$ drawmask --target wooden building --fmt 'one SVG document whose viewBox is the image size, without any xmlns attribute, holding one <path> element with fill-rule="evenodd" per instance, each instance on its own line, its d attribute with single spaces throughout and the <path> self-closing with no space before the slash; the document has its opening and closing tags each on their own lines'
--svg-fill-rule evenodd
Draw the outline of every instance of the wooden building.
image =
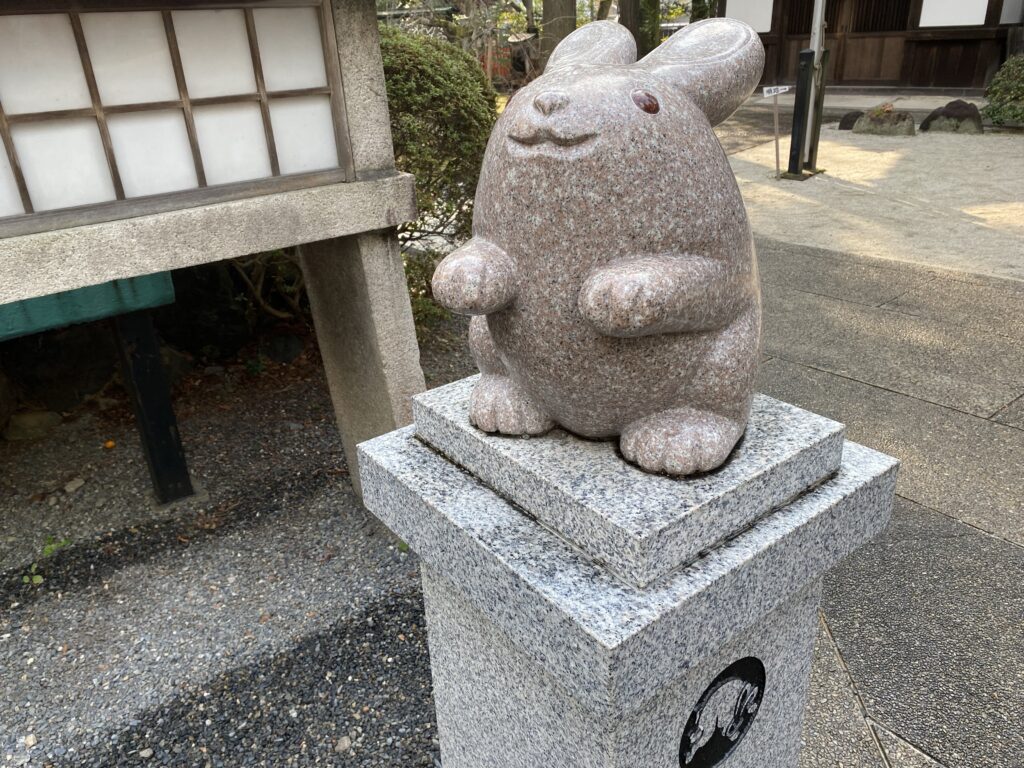
<svg viewBox="0 0 1024 768">
<path fill-rule="evenodd" d="M 1011 31 L 1024 21 L 1024 0 L 826 0 L 826 47 L 831 50 L 827 76 L 831 85 L 983 89 L 1006 57 Z M 767 53 L 764 83 L 771 84 L 795 82 L 799 50 L 808 47 L 814 0 L 721 0 L 720 14 L 744 20 L 760 33 Z"/>
</svg>

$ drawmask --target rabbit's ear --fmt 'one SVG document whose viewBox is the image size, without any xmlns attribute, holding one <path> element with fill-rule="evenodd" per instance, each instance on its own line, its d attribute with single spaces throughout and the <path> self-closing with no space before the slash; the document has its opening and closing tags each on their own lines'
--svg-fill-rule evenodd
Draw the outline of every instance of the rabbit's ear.
<svg viewBox="0 0 1024 768">
<path fill-rule="evenodd" d="M 692 24 L 677 32 L 639 62 L 636 66 L 645 69 L 672 86 L 682 89 L 703 111 L 712 125 L 716 125 L 731 115 L 751 94 L 759 82 L 764 68 L 765 54 L 759 35 L 747 24 L 731 18 L 714 18 Z"/>
<path fill-rule="evenodd" d="M 589 23 L 577 29 L 560 42 L 550 56 L 544 71 L 546 73 L 572 66 L 616 65 L 630 65 L 636 61 L 636 45 L 632 35 L 626 27 L 614 22 L 603 20 Z"/>
</svg>

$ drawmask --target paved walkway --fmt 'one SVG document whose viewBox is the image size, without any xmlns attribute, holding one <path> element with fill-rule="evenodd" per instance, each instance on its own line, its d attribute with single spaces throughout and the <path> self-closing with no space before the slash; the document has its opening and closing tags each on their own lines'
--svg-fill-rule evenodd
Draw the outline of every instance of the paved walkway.
<svg viewBox="0 0 1024 768">
<path fill-rule="evenodd" d="M 760 390 L 847 423 L 849 437 L 902 459 L 895 519 L 889 531 L 827 579 L 800 768 L 1020 768 L 1024 751 L 1020 714 L 1024 707 L 1024 441 L 1024 137 L 924 135 L 911 139 L 859 136 L 825 127 L 819 158 L 829 172 L 805 182 L 775 181 L 773 143 L 744 144 L 744 138 L 764 138 L 764 109 L 746 108 L 720 129 L 743 192 L 758 243 L 765 302 L 765 362 L 760 369 Z M 831 109 L 870 107 L 851 98 Z M 919 99 L 902 107 L 931 109 Z"/>
<path fill-rule="evenodd" d="M 849 437 L 902 459 L 895 521 L 889 531 L 828 579 L 802 768 L 871 767 L 1020 768 L 1024 745 L 1019 714 L 1024 708 L 1024 482 L 1024 283 L 981 278 L 761 239 L 759 245 L 766 311 L 765 350 L 769 357 L 760 370 L 760 390 L 847 423 Z"/>
</svg>

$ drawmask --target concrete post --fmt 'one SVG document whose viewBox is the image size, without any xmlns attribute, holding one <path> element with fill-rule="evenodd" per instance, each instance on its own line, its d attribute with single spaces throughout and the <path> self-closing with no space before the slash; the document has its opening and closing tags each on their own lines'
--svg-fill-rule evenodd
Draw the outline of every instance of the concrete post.
<svg viewBox="0 0 1024 768">
<path fill-rule="evenodd" d="M 411 418 L 409 398 L 425 388 L 396 229 L 388 229 L 300 246 L 299 251 L 328 382 L 355 491 L 361 493 L 356 450 L 356 443 L 407 424 Z M 333 5 L 350 140 L 356 179 L 368 179 L 395 169 L 375 6 L 370 0 L 336 0 Z"/>
<path fill-rule="evenodd" d="M 407 424 L 411 419 L 410 397 L 425 388 L 402 263 L 394 230 L 385 230 L 301 246 L 300 253 L 325 370 L 355 491 L 361 494 L 355 445 L 359 442 Z"/>
</svg>

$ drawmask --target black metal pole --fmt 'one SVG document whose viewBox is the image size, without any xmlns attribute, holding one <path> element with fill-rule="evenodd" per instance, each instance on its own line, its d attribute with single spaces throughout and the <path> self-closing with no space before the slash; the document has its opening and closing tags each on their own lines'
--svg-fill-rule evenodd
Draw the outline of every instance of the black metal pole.
<svg viewBox="0 0 1024 768">
<path fill-rule="evenodd" d="M 171 401 L 169 384 L 161 360 L 158 339 L 148 311 L 137 311 L 116 316 L 113 320 L 121 362 L 125 387 L 131 397 L 136 414 L 137 426 L 157 498 L 163 504 L 192 495 L 193 491 Z"/>
<path fill-rule="evenodd" d="M 798 77 L 794 108 L 788 174 L 792 176 L 801 176 L 803 169 L 803 150 L 809 126 L 807 124 L 811 82 L 814 70 L 814 51 L 810 49 L 800 51 Z"/>
</svg>

